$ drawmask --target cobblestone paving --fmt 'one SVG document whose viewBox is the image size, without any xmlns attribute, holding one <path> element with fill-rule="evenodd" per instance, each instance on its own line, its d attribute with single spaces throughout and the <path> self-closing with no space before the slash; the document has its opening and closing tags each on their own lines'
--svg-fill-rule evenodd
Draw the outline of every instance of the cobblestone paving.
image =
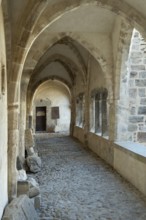
<svg viewBox="0 0 146 220">
<path fill-rule="evenodd" d="M 37 147 L 42 160 L 42 171 L 34 176 L 40 185 L 41 191 L 41 208 L 38 214 L 39 214 L 40 220 L 146 220 L 146 198 L 141 195 L 137 190 L 118 175 L 115 171 L 89 150 L 84 148 L 79 142 L 69 137 L 62 137 L 48 138 L 48 135 L 45 134 L 41 135 L 37 135 L 36 138 Z"/>
</svg>

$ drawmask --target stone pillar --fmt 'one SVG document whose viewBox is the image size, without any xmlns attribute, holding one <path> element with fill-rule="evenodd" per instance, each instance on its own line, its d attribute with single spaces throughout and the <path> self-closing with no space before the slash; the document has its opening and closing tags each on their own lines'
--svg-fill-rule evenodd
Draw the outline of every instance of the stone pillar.
<svg viewBox="0 0 146 220">
<path fill-rule="evenodd" d="M 71 107 L 70 105 L 71 110 L 71 114 L 70 129 L 70 134 L 72 137 L 74 133 L 74 129 L 76 117 L 76 108 L 75 104 L 76 106 L 75 96 L 72 88 L 71 95 L 72 95 L 71 100 Z"/>
<path fill-rule="evenodd" d="M 94 96 L 90 95 L 89 106 L 89 131 L 93 131 L 94 130 L 95 132 L 95 111 L 94 113 L 95 107 L 95 100 Z"/>
<path fill-rule="evenodd" d="M 105 137 L 108 133 L 108 129 L 107 114 L 107 101 L 108 91 L 106 90 L 104 90 L 102 94 L 102 107 L 101 105 L 102 111 L 102 136 L 104 136 L 105 134 Z"/>
<path fill-rule="evenodd" d="M 85 98 L 84 102 L 85 100 L 84 106 L 84 110 L 83 108 L 84 114 L 84 142 L 87 147 L 88 143 L 88 133 L 90 129 L 90 108 L 89 95 L 88 91 L 89 90 L 85 91 Z M 86 88 L 87 88 L 86 84 L 85 87 Z"/>
<path fill-rule="evenodd" d="M 84 122 L 85 120 L 84 126 L 84 130 L 85 144 L 88 145 L 88 138 L 87 136 L 90 130 L 90 103 L 91 105 L 90 100 L 90 75 L 91 63 L 92 57 L 89 53 L 88 62 L 88 63 L 86 71 L 87 73 L 85 74 L 84 72 L 85 76 L 86 74 L 87 76 L 84 83 L 86 84 L 84 85 L 85 91 L 85 98 L 84 113 Z"/>
<path fill-rule="evenodd" d="M 90 129 L 90 111 L 89 98 L 87 94 L 85 96 L 85 103 L 84 108 L 85 112 L 83 113 L 85 114 L 84 119 L 85 123 L 84 124 L 85 133 L 88 133 Z"/>
<path fill-rule="evenodd" d="M 17 175 L 16 164 L 16 160 L 18 153 L 19 134 L 18 129 L 18 113 L 19 113 L 18 109 L 18 104 L 14 103 L 9 105 L 8 106 L 8 191 L 9 201 L 10 201 L 15 198 L 16 198 L 17 194 Z"/>
<path fill-rule="evenodd" d="M 26 106 L 25 101 L 21 101 L 20 106 L 20 111 L 19 122 L 21 125 L 19 129 L 19 137 L 20 135 L 19 142 L 19 156 L 22 161 L 23 161 L 24 157 L 25 149 L 25 135 L 26 119 Z"/>
<path fill-rule="evenodd" d="M 32 115 L 30 115 L 28 116 L 29 124 L 30 125 L 28 125 L 30 130 L 31 128 L 32 130 Z"/>
<path fill-rule="evenodd" d="M 32 147 L 34 147 L 34 141 L 32 131 L 31 129 L 26 129 L 25 132 L 25 147 L 26 149 Z"/>
<path fill-rule="evenodd" d="M 117 139 L 117 109 L 116 111 L 118 104 L 117 106 L 117 101 L 115 100 L 109 100 L 109 140 L 112 141 L 116 141 Z"/>
<path fill-rule="evenodd" d="M 100 109 L 101 105 L 101 95 L 99 91 L 95 96 L 95 132 L 101 132 L 101 107 Z"/>
</svg>

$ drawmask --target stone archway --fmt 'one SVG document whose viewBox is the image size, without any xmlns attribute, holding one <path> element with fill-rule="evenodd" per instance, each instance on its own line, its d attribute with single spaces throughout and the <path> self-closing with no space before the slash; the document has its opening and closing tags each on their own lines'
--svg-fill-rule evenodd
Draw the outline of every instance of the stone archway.
<svg viewBox="0 0 146 220">
<path fill-rule="evenodd" d="M 59 3 L 57 3 L 51 7 L 49 6 L 47 1 L 38 1 L 34 8 L 33 1 L 28 9 L 29 17 L 27 13 L 25 15 L 27 18 L 24 22 L 23 18 L 21 25 L 23 28 L 23 30 L 20 28 L 16 34 L 16 41 L 14 47 L 14 58 L 12 62 L 12 71 L 9 75 L 9 80 L 8 84 L 9 94 L 8 101 L 9 99 L 9 122 L 13 122 L 12 128 L 9 133 L 10 137 L 9 140 L 9 148 L 11 147 L 10 143 L 12 143 L 13 154 L 10 161 L 15 161 L 18 145 L 18 122 L 19 106 L 20 84 L 20 80 L 26 59 L 27 56 L 34 42 L 47 27 L 56 20 L 58 19 L 66 13 L 70 12 L 74 9 L 79 9 L 80 5 L 85 4 L 90 5 L 91 3 L 100 7 L 101 8 L 105 8 L 110 11 L 114 11 L 114 13 L 118 13 L 130 20 L 129 21 L 134 23 L 140 27 L 141 29 L 146 20 L 133 8 L 132 8 L 127 4 L 123 2 L 117 1 L 109 1 L 102 4 L 101 1 L 93 1 L 89 3 L 89 1 L 74 1 L 71 5 L 70 2 L 62 1 Z M 89 50 L 92 51 L 92 54 L 97 55 L 99 49 L 92 47 L 91 42 L 88 42 Z M 110 69 L 110 77 L 106 76 L 109 81 L 109 85 L 113 85 L 112 82 L 112 69 Z M 99 60 L 104 63 L 105 61 L 104 56 L 98 57 Z M 16 188 L 12 186 L 13 190 L 14 194 L 16 193 Z M 85 44 L 85 39 L 82 39 L 82 44 Z M 47 16 L 49 13 L 50 17 Z M 51 9 L 54 7 L 54 10 Z M 13 194 L 12 192 L 9 194 Z M 58 35 L 55 36 L 58 37 Z M 112 94 L 112 88 L 111 91 Z M 13 91 L 13 93 L 10 92 Z"/>
</svg>

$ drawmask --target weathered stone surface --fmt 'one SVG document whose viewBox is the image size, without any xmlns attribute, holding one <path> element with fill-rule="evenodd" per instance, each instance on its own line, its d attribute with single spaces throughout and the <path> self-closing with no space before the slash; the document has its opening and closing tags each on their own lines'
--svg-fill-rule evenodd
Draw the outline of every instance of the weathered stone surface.
<svg viewBox="0 0 146 220">
<path fill-rule="evenodd" d="M 132 106 L 130 110 L 130 114 L 133 115 L 137 114 L 136 113 L 136 107 Z"/>
<path fill-rule="evenodd" d="M 38 217 L 34 207 L 33 202 L 25 195 L 23 195 L 13 200 L 12 201 L 6 208 L 2 220 L 38 220 Z"/>
<path fill-rule="evenodd" d="M 129 122 L 134 123 L 143 122 L 144 118 L 143 116 L 130 116 L 129 118 Z"/>
<path fill-rule="evenodd" d="M 136 71 L 132 71 L 131 70 L 130 75 L 131 78 L 135 78 L 138 74 Z"/>
<path fill-rule="evenodd" d="M 41 205 L 41 196 L 39 195 L 35 197 L 34 198 L 34 205 L 35 209 L 40 209 Z"/>
<path fill-rule="evenodd" d="M 137 94 L 137 88 L 131 88 L 133 89 L 129 89 L 129 96 L 132 98 L 136 98 Z"/>
<path fill-rule="evenodd" d="M 17 170 L 22 170 L 23 169 L 23 165 L 19 157 L 17 155 Z"/>
<path fill-rule="evenodd" d="M 146 88 L 140 88 L 139 91 L 139 96 L 141 97 L 145 97 L 146 96 L 145 89 Z"/>
<path fill-rule="evenodd" d="M 136 44 L 132 46 L 132 50 L 139 50 L 139 45 L 136 45 Z"/>
<path fill-rule="evenodd" d="M 26 131 L 25 129 L 25 147 L 26 149 L 34 146 L 34 142 L 33 138 L 32 131 L 31 129 L 27 129 Z"/>
<path fill-rule="evenodd" d="M 29 197 L 32 198 L 39 195 L 40 194 L 40 190 L 39 185 L 34 178 L 28 178 L 29 186 L 30 186 L 29 191 Z"/>
<path fill-rule="evenodd" d="M 40 194 L 40 190 L 39 185 L 35 180 L 36 179 L 30 178 L 29 178 L 25 181 L 18 181 L 17 194 L 20 195 L 25 194 L 29 196 L 29 198 L 32 198 L 39 195 Z"/>
<path fill-rule="evenodd" d="M 139 87 L 145 87 L 146 85 L 146 79 L 144 80 L 137 79 L 136 81 L 135 79 L 135 85 Z"/>
<path fill-rule="evenodd" d="M 142 72 L 139 73 L 139 78 L 146 78 L 146 71 L 144 71 Z"/>
<path fill-rule="evenodd" d="M 134 79 L 130 79 L 129 82 L 129 87 L 134 87 L 135 85 L 135 80 Z"/>
<path fill-rule="evenodd" d="M 146 132 L 138 132 L 137 137 L 138 142 L 145 143 L 146 143 Z"/>
<path fill-rule="evenodd" d="M 134 64 L 138 64 L 142 63 L 142 58 L 137 58 L 139 57 L 135 58 L 131 58 L 131 63 Z"/>
<path fill-rule="evenodd" d="M 28 158 L 27 156 L 26 162 L 27 160 L 27 164 L 31 172 L 35 173 L 40 171 L 41 169 L 41 161 L 40 157 L 34 156 L 29 156 Z"/>
<path fill-rule="evenodd" d="M 32 147 L 26 149 L 28 157 L 29 156 L 31 156 L 35 154 L 34 148 Z"/>
<path fill-rule="evenodd" d="M 146 114 L 146 107 L 144 106 L 140 107 L 138 109 L 138 114 Z"/>
<path fill-rule="evenodd" d="M 146 64 L 146 59 L 145 60 L 144 58 L 143 63 Z"/>
<path fill-rule="evenodd" d="M 17 180 L 20 181 L 25 181 L 27 178 L 26 171 L 23 169 L 19 170 L 18 171 Z"/>
<path fill-rule="evenodd" d="M 129 124 L 128 127 L 128 131 L 132 132 L 137 131 L 137 125 L 133 124 Z"/>
<path fill-rule="evenodd" d="M 136 58 L 138 58 L 142 56 L 142 52 L 132 52 L 131 55 L 131 57 Z"/>
<path fill-rule="evenodd" d="M 27 194 L 28 196 L 29 189 L 29 185 L 28 181 L 18 181 L 17 184 L 17 195 L 19 196 L 20 195 Z"/>
<path fill-rule="evenodd" d="M 145 65 L 131 65 L 131 69 L 134 70 L 145 70 Z"/>
<path fill-rule="evenodd" d="M 38 196 L 40 193 L 40 189 L 37 187 L 31 187 L 29 190 L 29 198 L 32 198 Z"/>
<path fill-rule="evenodd" d="M 146 105 L 146 98 L 141 98 L 140 104 L 142 105 Z"/>
<path fill-rule="evenodd" d="M 34 178 L 30 177 L 29 176 L 27 180 L 29 183 L 30 187 L 39 187 L 39 185 Z"/>
</svg>

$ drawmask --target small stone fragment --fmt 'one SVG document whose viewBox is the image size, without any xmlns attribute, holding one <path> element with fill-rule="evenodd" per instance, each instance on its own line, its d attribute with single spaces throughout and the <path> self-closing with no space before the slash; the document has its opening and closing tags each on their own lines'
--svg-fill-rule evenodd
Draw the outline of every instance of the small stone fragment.
<svg viewBox="0 0 146 220">
<path fill-rule="evenodd" d="M 31 172 L 36 173 L 40 171 L 41 169 L 41 161 L 40 157 L 36 156 L 29 156 L 26 158 L 27 164 Z"/>
</svg>

